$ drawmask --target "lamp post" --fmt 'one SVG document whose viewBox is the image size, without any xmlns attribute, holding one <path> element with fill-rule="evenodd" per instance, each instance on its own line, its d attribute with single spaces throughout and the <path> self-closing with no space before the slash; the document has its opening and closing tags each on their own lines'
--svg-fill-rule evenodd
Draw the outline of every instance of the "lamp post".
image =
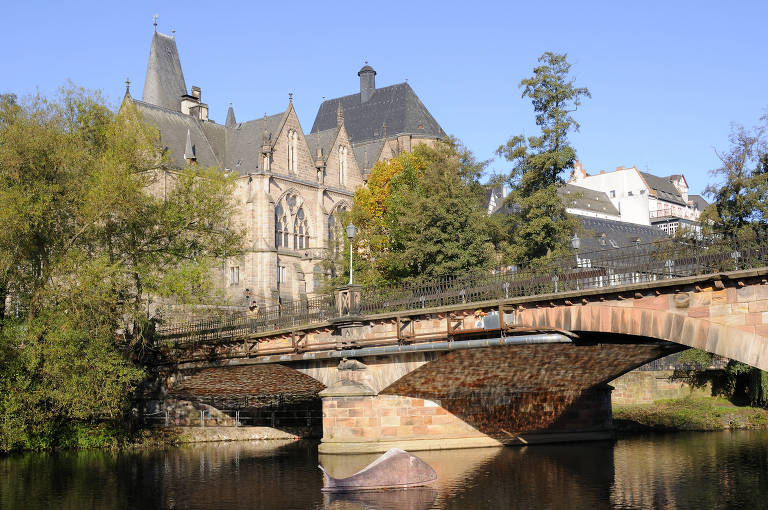
<svg viewBox="0 0 768 510">
<path fill-rule="evenodd" d="M 353 264 L 352 266 L 353 258 L 353 253 L 352 246 L 353 240 L 357 232 L 357 229 L 351 221 L 346 228 L 347 236 L 349 240 L 350 250 L 350 274 L 349 285 L 352 285 L 353 281 Z"/>
</svg>

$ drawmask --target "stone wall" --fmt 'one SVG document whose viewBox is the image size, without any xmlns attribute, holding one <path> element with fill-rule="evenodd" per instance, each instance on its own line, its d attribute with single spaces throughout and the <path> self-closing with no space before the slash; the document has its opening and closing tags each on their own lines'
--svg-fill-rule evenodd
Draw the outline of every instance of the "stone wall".
<svg viewBox="0 0 768 510">
<path fill-rule="evenodd" d="M 674 372 L 670 370 L 662 371 L 632 371 L 616 379 L 610 383 L 614 388 L 611 399 L 613 405 L 648 404 L 658 400 L 682 398 L 692 396 L 711 396 L 711 386 L 708 382 L 705 388 L 694 388 L 681 381 L 671 381 L 670 377 Z"/>
</svg>

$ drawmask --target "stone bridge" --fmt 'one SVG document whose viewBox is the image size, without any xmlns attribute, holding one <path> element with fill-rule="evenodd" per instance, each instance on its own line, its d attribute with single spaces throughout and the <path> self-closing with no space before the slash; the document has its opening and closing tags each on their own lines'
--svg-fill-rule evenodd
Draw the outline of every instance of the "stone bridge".
<svg viewBox="0 0 768 510">
<path fill-rule="evenodd" d="M 322 453 L 386 451 L 390 447 L 419 450 L 609 438 L 612 433 L 610 394 L 612 380 L 648 362 L 691 346 L 768 370 L 768 267 L 763 263 L 752 268 L 660 278 L 659 274 L 612 279 L 603 270 L 578 268 L 555 278 L 549 292 L 510 294 L 508 284 L 491 299 L 468 299 L 464 290 L 456 301 L 444 304 L 449 288 L 438 288 L 439 299 L 418 299 L 422 307 L 366 314 L 363 290 L 354 286 L 338 290 L 333 302 L 335 311 L 300 324 L 278 324 L 270 329 L 234 322 L 213 332 L 202 327 L 194 336 L 170 338 L 161 350 L 160 365 L 170 397 L 230 404 L 242 398 L 263 405 L 322 405 Z"/>
</svg>

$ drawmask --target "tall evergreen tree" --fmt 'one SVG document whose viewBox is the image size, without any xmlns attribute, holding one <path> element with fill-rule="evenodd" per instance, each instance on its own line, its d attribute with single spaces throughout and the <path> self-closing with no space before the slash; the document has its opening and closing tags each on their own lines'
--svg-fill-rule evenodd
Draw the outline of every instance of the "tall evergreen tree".
<svg viewBox="0 0 768 510">
<path fill-rule="evenodd" d="M 569 76 L 571 66 L 564 55 L 546 52 L 538 59 L 539 65 L 534 68 L 534 76 L 521 80 L 522 96 L 530 98 L 536 115 L 536 123 L 541 129 L 541 135 L 527 137 L 520 135 L 512 137 L 496 151 L 514 164 L 506 179 L 511 188 L 509 198 L 512 213 L 507 219 L 510 241 L 505 251 L 507 262 L 520 263 L 547 255 L 560 255 L 569 249 L 569 243 L 577 223 L 566 214 L 566 208 L 556 190 L 564 184 L 564 172 L 572 167 L 576 156 L 575 151 L 568 141 L 569 131 L 578 130 L 579 125 L 571 114 L 580 106 L 582 97 L 591 97 L 587 88 L 577 87 Z"/>
</svg>

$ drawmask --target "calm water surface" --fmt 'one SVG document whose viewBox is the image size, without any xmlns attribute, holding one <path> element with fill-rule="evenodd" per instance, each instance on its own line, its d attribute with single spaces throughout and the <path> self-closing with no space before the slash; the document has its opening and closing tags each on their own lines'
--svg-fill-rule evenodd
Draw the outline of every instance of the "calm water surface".
<svg viewBox="0 0 768 510">
<path fill-rule="evenodd" d="M 418 453 L 437 470 L 439 481 L 434 489 L 364 494 L 333 499 L 321 494 L 322 479 L 316 464 L 321 461 L 333 476 L 347 476 L 369 462 L 376 456 L 317 456 L 317 443 L 305 442 L 278 443 L 273 442 L 213 444 L 156 451 L 114 452 L 93 451 L 18 455 L 0 458 L 0 509 L 367 509 L 490 509 L 511 508 L 582 509 L 623 508 L 655 509 L 768 508 L 768 433 L 762 431 L 682 434 L 625 439 L 614 442 L 516 448 L 461 450 Z"/>
</svg>

